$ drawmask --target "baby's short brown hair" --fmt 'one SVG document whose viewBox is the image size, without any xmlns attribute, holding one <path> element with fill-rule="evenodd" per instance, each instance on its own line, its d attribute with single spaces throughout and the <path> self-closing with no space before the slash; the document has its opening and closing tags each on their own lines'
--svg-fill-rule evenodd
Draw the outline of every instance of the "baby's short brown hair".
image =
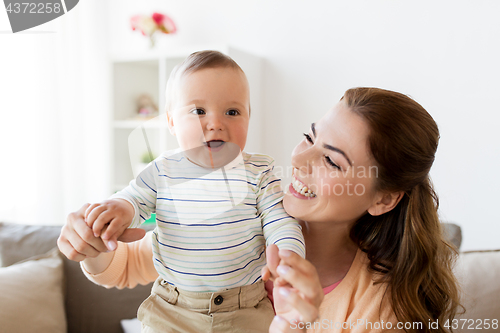
<svg viewBox="0 0 500 333">
<path fill-rule="evenodd" d="M 210 68 L 230 68 L 241 71 L 244 75 L 244 73 L 240 66 L 230 57 L 218 51 L 210 50 L 205 50 L 192 53 L 181 63 L 176 66 L 172 71 L 167 82 L 166 93 L 166 112 L 170 111 L 174 97 L 174 88 L 182 77 L 200 70 Z"/>
</svg>

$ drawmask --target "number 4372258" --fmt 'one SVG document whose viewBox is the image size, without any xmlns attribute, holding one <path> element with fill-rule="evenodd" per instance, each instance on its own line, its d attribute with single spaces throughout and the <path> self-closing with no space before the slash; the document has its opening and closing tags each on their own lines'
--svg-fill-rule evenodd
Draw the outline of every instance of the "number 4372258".
<svg viewBox="0 0 500 333">
<path fill-rule="evenodd" d="M 464 328 L 471 329 L 499 329 L 499 320 L 497 319 L 454 319 L 452 320 L 447 320 L 443 326 L 448 329 L 452 328 L 453 329 L 466 329 Z"/>
<path fill-rule="evenodd" d="M 30 14 L 47 13 L 45 14 L 55 13 L 57 14 L 61 12 L 62 8 L 60 3 L 9 3 L 6 9 L 8 13 L 13 13 L 17 14 L 21 13 L 26 14 Z"/>
</svg>

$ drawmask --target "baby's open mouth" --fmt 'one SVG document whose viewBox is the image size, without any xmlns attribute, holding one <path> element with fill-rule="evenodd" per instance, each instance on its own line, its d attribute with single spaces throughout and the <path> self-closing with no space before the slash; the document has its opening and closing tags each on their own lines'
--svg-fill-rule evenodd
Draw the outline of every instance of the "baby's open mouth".
<svg viewBox="0 0 500 333">
<path fill-rule="evenodd" d="M 209 148 L 218 148 L 223 146 L 225 142 L 222 140 L 212 140 L 205 143 L 205 145 Z"/>
</svg>

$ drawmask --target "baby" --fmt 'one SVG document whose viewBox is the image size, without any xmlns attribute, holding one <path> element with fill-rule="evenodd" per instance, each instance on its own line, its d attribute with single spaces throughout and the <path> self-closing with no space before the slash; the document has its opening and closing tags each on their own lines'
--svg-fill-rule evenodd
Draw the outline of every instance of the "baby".
<svg viewBox="0 0 500 333">
<path fill-rule="evenodd" d="M 274 315 L 261 278 L 261 270 L 265 265 L 265 245 L 275 244 L 281 249 L 288 249 L 304 257 L 304 242 L 299 224 L 283 210 L 280 181 L 273 173 L 273 160 L 266 155 L 243 152 L 246 143 L 250 113 L 249 88 L 244 71 L 229 57 L 217 51 L 195 52 L 174 69 L 167 84 L 167 119 L 170 132 L 177 137 L 180 149 L 164 153 L 152 162 L 128 187 L 112 196 L 110 200 L 89 206 L 86 213 L 86 221 L 97 236 L 101 236 L 111 250 L 116 249 L 116 240 L 127 227 L 137 227 L 156 212 L 156 227 L 153 233 L 153 258 L 159 277 L 152 288 L 152 294 L 140 307 L 138 313 L 144 332 L 190 332 L 229 331 L 234 332 L 267 331 Z"/>
</svg>

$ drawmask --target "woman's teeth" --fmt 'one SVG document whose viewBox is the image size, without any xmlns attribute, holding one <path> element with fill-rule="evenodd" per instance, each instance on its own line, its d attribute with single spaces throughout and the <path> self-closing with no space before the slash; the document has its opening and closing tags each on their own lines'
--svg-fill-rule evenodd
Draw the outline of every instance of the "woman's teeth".
<svg viewBox="0 0 500 333">
<path fill-rule="evenodd" d="M 302 195 L 306 196 L 307 197 L 316 197 L 316 194 L 312 191 L 306 186 L 304 185 L 294 177 L 292 179 L 292 185 L 295 191 L 296 191 Z"/>
</svg>

